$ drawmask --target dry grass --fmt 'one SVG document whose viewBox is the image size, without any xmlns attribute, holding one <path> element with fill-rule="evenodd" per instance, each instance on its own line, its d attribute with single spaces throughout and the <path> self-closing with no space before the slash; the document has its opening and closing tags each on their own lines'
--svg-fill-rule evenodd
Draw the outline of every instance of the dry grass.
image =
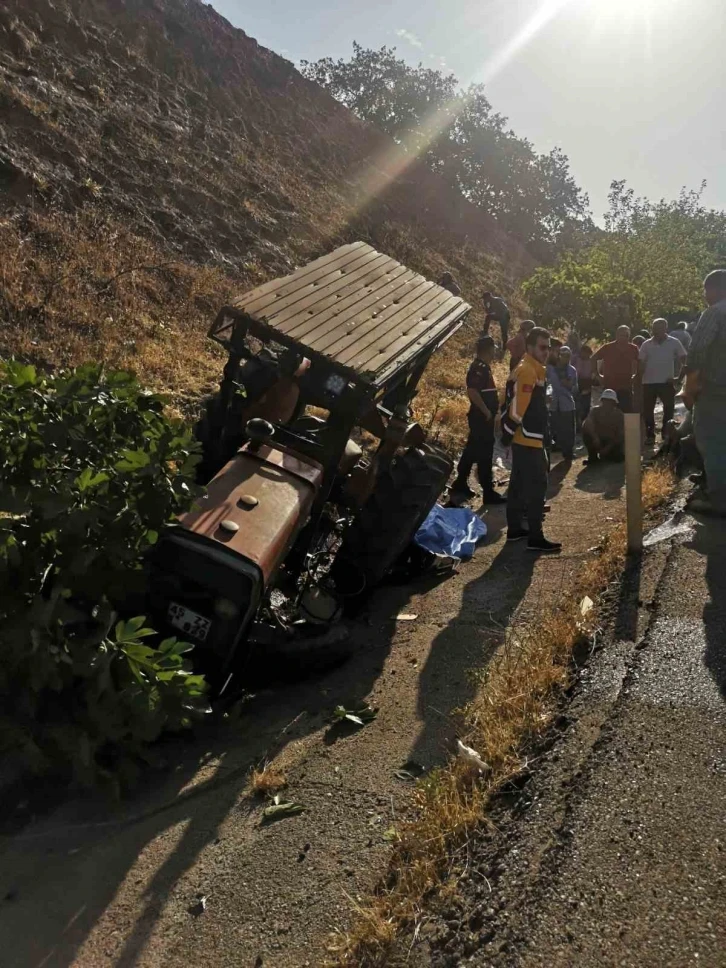
<svg viewBox="0 0 726 968">
<path fill-rule="evenodd" d="M 333 940 L 329 965 L 339 968 L 380 968 L 388 964 L 392 946 L 401 934 L 413 935 L 425 902 L 449 883 L 457 851 L 465 846 L 470 832 L 486 821 L 487 806 L 493 793 L 522 769 L 522 753 L 547 729 L 561 691 L 570 678 L 572 650 L 597 620 L 597 607 L 584 619 L 579 605 L 586 594 L 594 600 L 623 569 L 626 555 L 626 527 L 621 524 L 607 536 L 598 552 L 579 573 L 576 584 L 561 601 L 538 618 L 536 629 L 513 629 L 490 666 L 480 674 L 477 696 L 462 712 L 462 739 L 478 751 L 490 768 L 485 778 L 478 778 L 469 767 L 456 760 L 420 785 L 416 792 L 417 819 L 401 828 L 385 884 L 363 910 L 359 909 L 352 931 Z M 643 497 L 645 510 L 652 511 L 667 500 L 673 486 L 673 476 L 666 468 L 655 468 L 644 474 Z"/>
<path fill-rule="evenodd" d="M 205 336 L 215 313 L 233 294 L 261 283 L 268 275 L 257 263 L 245 263 L 244 272 L 234 278 L 213 266 L 203 266 L 175 257 L 91 204 L 71 214 L 44 208 L 0 220 L 0 356 L 15 356 L 45 366 L 73 366 L 93 360 L 133 370 L 145 385 L 168 393 L 181 411 L 191 415 L 204 395 L 217 387 L 224 357 Z M 431 362 L 415 402 L 416 417 L 442 445 L 456 452 L 466 439 L 468 402 L 464 390 L 466 372 L 473 355 L 480 314 L 475 313 L 472 321 Z M 508 370 L 504 364 L 494 364 L 499 386 L 503 388 Z"/>
<path fill-rule="evenodd" d="M 205 334 L 217 310 L 239 286 L 217 269 L 172 259 L 151 242 L 90 207 L 71 214 L 43 210 L 0 221 L 0 356 L 14 355 L 44 365 L 76 365 L 94 360 L 133 370 L 146 385 L 173 393 L 179 400 L 200 395 L 220 379 L 222 360 Z"/>
<path fill-rule="evenodd" d="M 254 769 L 250 776 L 250 788 L 253 793 L 260 796 L 266 796 L 279 792 L 287 786 L 287 779 L 283 771 L 278 767 L 273 764 L 266 763 L 259 769 Z"/>
</svg>

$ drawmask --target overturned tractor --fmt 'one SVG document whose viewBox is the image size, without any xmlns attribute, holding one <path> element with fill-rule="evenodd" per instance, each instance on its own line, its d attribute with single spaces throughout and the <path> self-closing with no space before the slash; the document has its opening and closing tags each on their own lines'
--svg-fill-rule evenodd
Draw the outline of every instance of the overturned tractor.
<svg viewBox="0 0 726 968">
<path fill-rule="evenodd" d="M 458 330 L 470 308 L 464 301 L 360 241 L 342 247 L 285 277 L 262 285 L 221 310 L 208 334 L 229 353 L 218 395 L 209 400 L 196 431 L 204 449 L 201 474 L 207 492 L 195 508 L 161 538 L 152 565 L 149 606 L 157 626 L 195 642 L 204 669 L 220 690 L 226 688 L 254 647 L 278 650 L 287 659 L 308 657 L 336 637 L 321 635 L 321 627 L 332 624 L 346 607 L 360 603 L 396 564 L 446 485 L 452 466 L 447 454 L 427 443 L 421 426 L 410 421 L 410 404 L 431 355 Z"/>
</svg>

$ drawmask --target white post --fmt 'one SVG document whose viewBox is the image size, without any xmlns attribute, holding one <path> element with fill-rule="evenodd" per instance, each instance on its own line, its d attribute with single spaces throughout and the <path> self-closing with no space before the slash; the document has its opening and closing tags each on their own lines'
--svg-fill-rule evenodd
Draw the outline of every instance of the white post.
<svg viewBox="0 0 726 968">
<path fill-rule="evenodd" d="M 629 552 L 641 552 L 643 546 L 642 523 L 641 462 L 641 415 L 637 413 L 628 413 L 624 414 L 625 448 L 626 507 L 627 511 L 627 543 Z"/>
</svg>

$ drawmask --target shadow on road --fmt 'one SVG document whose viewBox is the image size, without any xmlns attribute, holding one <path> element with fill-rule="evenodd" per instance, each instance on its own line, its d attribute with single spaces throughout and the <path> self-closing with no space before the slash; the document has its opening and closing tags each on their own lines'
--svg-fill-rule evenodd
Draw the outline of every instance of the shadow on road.
<svg viewBox="0 0 726 968">
<path fill-rule="evenodd" d="M 575 484 L 575 488 L 594 494 L 601 494 L 605 500 L 616 500 L 620 498 L 625 481 L 625 471 L 623 462 L 600 462 L 594 466 L 586 466 L 579 472 Z"/>
<path fill-rule="evenodd" d="M 641 575 L 642 569 L 642 555 L 629 555 L 626 561 L 618 591 L 615 613 L 614 635 L 616 639 L 633 642 L 638 638 L 638 621 L 641 607 L 640 598 Z"/>
<path fill-rule="evenodd" d="M 705 518 L 693 515 L 706 526 L 697 527 L 693 540 L 688 546 L 706 557 L 706 580 L 709 592 L 709 600 L 704 604 L 703 618 L 706 646 L 704 656 L 704 662 L 723 698 L 726 699 L 726 520 L 713 518 Z"/>
<path fill-rule="evenodd" d="M 471 672 L 485 667 L 500 644 L 514 613 L 529 589 L 537 557 L 527 552 L 523 542 L 503 545 L 488 569 L 464 586 L 458 613 L 435 637 L 426 663 L 419 678 L 418 709 L 423 726 L 411 749 L 410 759 L 427 767 L 439 763 L 446 752 L 450 752 L 455 735 L 455 726 L 451 713 L 474 698 L 479 686 Z M 505 512 L 503 508 L 495 512 L 504 522 Z"/>
<path fill-rule="evenodd" d="M 252 829 L 256 822 L 244 796 L 251 768 L 282 753 L 288 745 L 324 730 L 333 707 L 370 694 L 402 627 L 395 617 L 405 609 L 413 596 L 432 589 L 435 579 L 381 589 L 352 632 L 360 648 L 347 665 L 307 681 L 261 691 L 244 701 L 234 715 L 192 740 L 167 743 L 167 759 L 173 766 L 164 774 L 149 775 L 130 801 L 112 806 L 98 799 L 75 800 L 0 841 L 0 931 L 8 964 L 16 968 L 70 968 L 82 953 L 83 963 L 113 963 L 116 968 L 131 968 L 151 956 L 162 912 L 172 910 L 177 918 L 194 917 L 188 909 L 189 870 L 205 871 L 224 861 L 224 822 L 236 811 Z M 410 759 L 428 767 L 441 763 L 454 735 L 451 712 L 473 698 L 477 687 L 469 670 L 485 668 L 515 614 L 519 622 L 522 602 L 532 583 L 537 558 L 520 543 L 498 547 L 489 567 L 470 565 L 472 578 L 453 586 L 435 605 L 453 606 L 454 617 L 444 615 L 418 678 L 416 700 L 421 729 L 410 745 Z M 565 587 L 578 560 L 563 557 L 542 568 L 525 608 L 535 614 Z M 486 517 L 491 544 L 506 525 L 504 508 L 489 508 Z M 93 930 L 111 905 L 121 922 Z M 559 491 L 567 468 L 556 466 L 551 491 Z M 602 474 L 594 472 L 595 493 L 604 493 Z M 437 614 L 433 607 L 428 618 L 429 633 Z"/>
<path fill-rule="evenodd" d="M 224 822 L 236 810 L 250 809 L 245 794 L 251 768 L 280 754 L 287 745 L 324 728 L 334 707 L 369 694 L 381 673 L 400 624 L 395 620 L 414 594 L 430 591 L 443 579 L 434 577 L 403 585 L 380 588 L 368 611 L 351 629 L 360 648 L 344 666 L 302 682 L 265 689 L 243 701 L 231 719 L 222 719 L 193 739 L 165 743 L 166 760 L 174 766 L 166 773 L 149 773 L 128 801 L 113 805 L 99 797 L 71 800 L 44 818 L 41 812 L 20 832 L 5 824 L 5 838 L 0 831 L 0 936 L 14 968 L 71 968 L 93 929 L 111 903 L 134 905 L 133 925 L 113 959 L 114 968 L 133 968 L 146 953 L 161 915 L 187 872 L 199 864 L 212 863 Z M 162 851 L 171 838 L 174 846 L 167 856 L 145 866 L 153 873 L 141 891 L 131 873 L 144 850 Z M 444 701 L 447 709 L 459 702 L 451 675 L 445 699 L 437 691 L 438 674 L 422 686 L 425 707 Z M 446 720 L 431 724 L 431 748 L 441 750 L 440 734 L 448 728 Z M 447 665 L 473 665 L 458 648 L 449 657 Z"/>
</svg>

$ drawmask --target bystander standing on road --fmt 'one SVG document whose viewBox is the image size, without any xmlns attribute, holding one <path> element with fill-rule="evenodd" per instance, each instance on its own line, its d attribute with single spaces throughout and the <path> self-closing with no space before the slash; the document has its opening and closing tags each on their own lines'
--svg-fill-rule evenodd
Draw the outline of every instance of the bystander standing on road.
<svg viewBox="0 0 726 968">
<path fill-rule="evenodd" d="M 510 355 L 510 371 L 512 371 L 525 355 L 526 349 L 526 339 L 527 335 L 534 327 L 534 321 L 530 320 L 523 320 L 520 325 L 518 332 L 507 342 L 506 348 Z"/>
<path fill-rule="evenodd" d="M 576 397 L 577 427 L 581 428 L 590 411 L 592 394 L 594 367 L 593 360 L 593 352 L 589 344 L 583 344 L 577 356 L 573 356 L 573 363 L 577 372 L 577 381 L 578 387 Z"/>
<path fill-rule="evenodd" d="M 691 333 L 688 330 L 688 323 L 685 321 L 680 321 L 673 330 L 670 331 L 669 335 L 674 338 L 678 339 L 682 344 L 686 352 L 690 347 L 692 339 Z"/>
<path fill-rule="evenodd" d="M 576 407 L 575 398 L 578 392 L 577 372 L 571 361 L 571 352 L 569 346 L 563 346 L 559 348 L 557 364 L 547 363 L 547 379 L 552 389 L 550 409 L 554 442 L 566 461 L 573 461 L 576 430 Z"/>
<path fill-rule="evenodd" d="M 447 271 L 442 274 L 442 276 L 439 285 L 443 288 L 447 290 L 453 295 L 457 297 L 461 296 L 461 290 L 454 278 L 451 272 Z"/>
<path fill-rule="evenodd" d="M 546 364 L 556 366 L 559 361 L 559 354 L 560 348 L 564 345 L 562 340 L 556 337 L 550 337 L 550 345 Z"/>
<path fill-rule="evenodd" d="M 572 361 L 574 366 L 579 355 L 582 345 L 582 341 L 576 326 L 570 326 L 568 331 L 566 343 L 570 348 L 572 355 Z"/>
<path fill-rule="evenodd" d="M 507 396 L 502 423 L 502 441 L 505 446 L 511 444 L 512 462 L 507 509 L 507 542 L 514 542 L 528 537 L 528 549 L 537 552 L 558 552 L 562 544 L 545 539 L 542 528 L 548 477 L 549 459 L 546 447 L 549 441 L 549 425 L 546 386 L 546 366 L 549 354 L 550 335 L 547 330 L 535 326 L 527 336 L 526 353 L 507 383 Z M 526 514 L 529 530 L 523 528 L 523 519 Z"/>
<path fill-rule="evenodd" d="M 633 379 L 633 411 L 642 415 L 643 407 L 642 367 L 639 365 L 636 373 Z M 632 342 L 639 351 L 646 339 L 640 333 L 632 337 Z M 641 415 L 641 424 L 643 436 L 644 436 L 644 426 Z"/>
<path fill-rule="evenodd" d="M 492 321 L 498 322 L 501 330 L 501 338 L 502 356 L 508 341 L 509 324 L 511 315 L 508 307 L 506 303 L 501 297 L 494 295 L 490 291 L 485 291 L 482 295 L 483 305 L 485 312 L 485 321 L 482 335 L 488 335 Z"/>
<path fill-rule="evenodd" d="M 468 370 L 466 384 L 470 405 L 468 416 L 469 431 L 467 441 L 459 462 L 456 479 L 451 489 L 453 495 L 457 494 L 472 498 L 475 494 L 468 484 L 468 479 L 473 466 L 477 466 L 478 479 L 483 491 L 483 504 L 504 504 L 507 500 L 494 490 L 492 466 L 495 435 L 495 419 L 499 409 L 499 399 L 491 368 L 491 364 L 496 354 L 496 345 L 492 336 L 482 336 L 477 343 L 477 354 Z"/>
<path fill-rule="evenodd" d="M 638 369 L 638 349 L 630 340 L 630 328 L 622 324 L 616 331 L 615 340 L 604 345 L 599 349 L 593 358 L 596 369 L 602 380 L 602 384 L 605 389 L 613 389 L 616 393 L 619 406 L 625 412 L 633 412 L 633 379 Z"/>
<path fill-rule="evenodd" d="M 583 441 L 588 453 L 587 464 L 593 464 L 600 460 L 622 461 L 624 457 L 624 415 L 618 404 L 617 394 L 611 389 L 605 389 L 601 396 L 600 403 L 591 409 L 582 429 Z"/>
<path fill-rule="evenodd" d="M 708 497 L 698 497 L 691 502 L 692 509 L 726 516 L 726 268 L 709 273 L 704 282 L 704 295 L 709 308 L 701 316 L 694 333 L 687 361 L 687 373 L 684 401 L 689 409 L 693 408 L 693 419 L 695 440 L 704 462 L 708 489 Z"/>
<path fill-rule="evenodd" d="M 673 417 L 676 388 L 674 383 L 680 376 L 687 354 L 681 341 L 667 334 L 667 320 L 660 318 L 653 321 L 652 337 L 644 341 L 639 351 L 643 389 L 643 410 L 646 432 L 646 442 L 651 443 L 655 441 L 655 420 L 654 411 L 657 400 L 661 400 L 663 407 L 662 434 L 664 435 L 667 424 Z"/>
</svg>

